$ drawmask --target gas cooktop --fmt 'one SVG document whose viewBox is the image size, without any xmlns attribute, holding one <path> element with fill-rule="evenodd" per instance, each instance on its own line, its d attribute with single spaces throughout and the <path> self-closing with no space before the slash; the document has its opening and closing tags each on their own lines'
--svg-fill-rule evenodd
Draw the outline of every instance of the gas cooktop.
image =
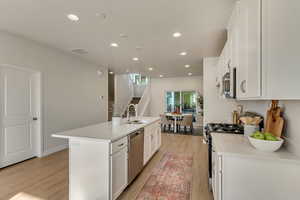
<svg viewBox="0 0 300 200">
<path fill-rule="evenodd" d="M 241 134 L 245 133 L 244 132 L 244 130 L 243 126 L 235 124 L 219 123 L 209 123 L 205 128 L 206 131 L 210 133 L 212 132 L 221 133 Z"/>
</svg>

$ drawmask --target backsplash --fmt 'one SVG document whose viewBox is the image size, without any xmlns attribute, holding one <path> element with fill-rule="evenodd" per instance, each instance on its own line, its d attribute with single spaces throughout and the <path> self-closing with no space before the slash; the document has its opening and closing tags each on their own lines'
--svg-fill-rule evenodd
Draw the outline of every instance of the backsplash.
<svg viewBox="0 0 300 200">
<path fill-rule="evenodd" d="M 300 101 L 279 101 L 279 105 L 283 108 L 284 112 L 283 118 L 284 116 L 285 122 L 284 133 L 283 133 L 287 140 L 286 145 L 289 151 L 295 154 L 300 157 Z M 270 101 L 239 101 L 238 104 L 240 104 L 244 106 L 244 110 L 256 112 L 265 116 L 270 103 Z"/>
</svg>

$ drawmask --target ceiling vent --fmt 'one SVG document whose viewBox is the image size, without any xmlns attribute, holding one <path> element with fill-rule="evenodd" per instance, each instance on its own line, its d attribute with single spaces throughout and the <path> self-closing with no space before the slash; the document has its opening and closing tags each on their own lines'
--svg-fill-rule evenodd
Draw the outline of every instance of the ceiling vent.
<svg viewBox="0 0 300 200">
<path fill-rule="evenodd" d="M 71 52 L 77 54 L 81 55 L 88 54 L 88 53 L 89 52 L 84 49 L 72 49 Z"/>
</svg>

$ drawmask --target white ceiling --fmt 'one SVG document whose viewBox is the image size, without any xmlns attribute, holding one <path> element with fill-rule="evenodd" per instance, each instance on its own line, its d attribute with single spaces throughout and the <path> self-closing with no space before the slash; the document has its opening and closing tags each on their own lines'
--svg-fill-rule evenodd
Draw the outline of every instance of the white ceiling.
<svg viewBox="0 0 300 200">
<path fill-rule="evenodd" d="M 71 49 L 79 48 L 86 49 L 89 53 L 81 56 L 103 67 L 107 67 L 118 73 L 124 73 L 127 69 L 133 72 L 140 72 L 155 76 L 162 74 L 166 77 L 173 76 L 186 76 L 189 71 L 198 76 L 202 74 L 202 58 L 208 56 L 218 56 L 226 38 L 225 29 L 228 20 L 235 0 L 0 0 L 0 29 L 23 36 L 36 41 L 70 52 Z M 72 22 L 65 16 L 70 13 L 78 15 L 80 19 L 78 22 Z M 181 32 L 183 37 L 177 38 L 171 37 L 174 32 Z M 115 42 L 119 44 L 118 48 L 109 47 L 111 42 Z M 183 51 L 187 52 L 187 56 L 178 56 Z M 137 63 L 131 59 L 137 57 L 141 60 Z M 188 69 L 184 68 L 185 63 L 192 66 Z M 126 34 L 128 38 L 122 38 L 119 34 Z M 154 67 L 153 71 L 149 72 L 148 67 Z M 105 20 L 101 15 L 106 14 Z"/>
</svg>

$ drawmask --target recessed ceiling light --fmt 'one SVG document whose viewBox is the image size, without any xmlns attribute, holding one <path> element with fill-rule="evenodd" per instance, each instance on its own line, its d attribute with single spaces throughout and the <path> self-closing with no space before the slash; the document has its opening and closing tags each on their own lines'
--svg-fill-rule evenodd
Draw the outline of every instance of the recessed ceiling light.
<svg viewBox="0 0 300 200">
<path fill-rule="evenodd" d="M 165 77 L 163 75 L 159 75 L 160 78 Z"/>
<path fill-rule="evenodd" d="M 187 64 L 186 63 L 185 68 L 189 68 L 191 66 Z"/>
<path fill-rule="evenodd" d="M 128 38 L 128 35 L 124 34 L 120 34 L 120 37 L 123 38 Z"/>
<path fill-rule="evenodd" d="M 110 71 L 109 74 L 114 74 L 114 72 L 112 71 Z"/>
<path fill-rule="evenodd" d="M 153 71 L 153 68 L 151 67 L 148 68 L 149 71 Z"/>
<path fill-rule="evenodd" d="M 134 61 L 138 61 L 140 59 L 136 57 L 135 57 L 131 59 Z"/>
<path fill-rule="evenodd" d="M 75 21 L 79 21 L 79 17 L 77 15 L 73 14 L 69 14 L 66 16 L 70 19 L 68 20 Z"/>
<path fill-rule="evenodd" d="M 187 55 L 187 52 L 181 52 L 180 55 L 183 56 Z"/>
<path fill-rule="evenodd" d="M 113 47 L 117 47 L 120 46 L 116 43 L 111 43 L 110 46 Z"/>
<path fill-rule="evenodd" d="M 181 37 L 181 33 L 179 32 L 175 32 L 174 34 L 173 32 L 173 37 L 177 38 L 180 37 Z"/>
<path fill-rule="evenodd" d="M 192 76 L 192 73 L 188 73 L 189 76 Z"/>
</svg>

